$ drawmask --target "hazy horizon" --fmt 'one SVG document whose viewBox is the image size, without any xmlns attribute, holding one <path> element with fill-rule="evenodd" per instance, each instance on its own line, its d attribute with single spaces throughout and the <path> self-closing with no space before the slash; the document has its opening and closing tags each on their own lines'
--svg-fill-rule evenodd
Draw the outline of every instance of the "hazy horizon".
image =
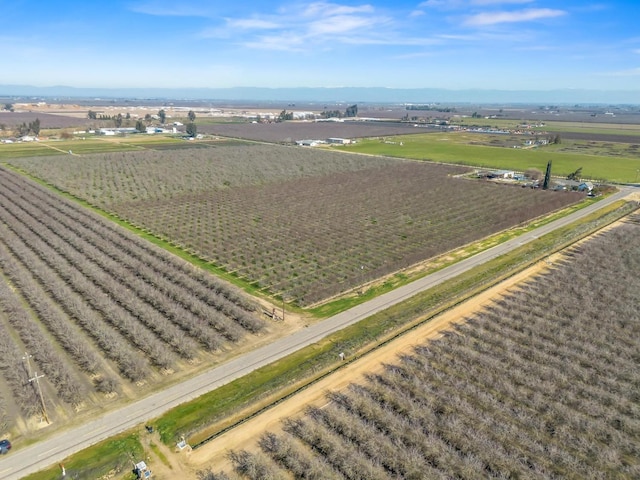
<svg viewBox="0 0 640 480">
<path fill-rule="evenodd" d="M 615 92 L 571 89 L 540 91 L 473 90 L 423 89 L 401 89 L 352 87 L 322 88 L 301 87 L 297 88 L 274 88 L 250 87 L 171 89 L 127 88 L 104 89 L 96 88 L 80 88 L 64 86 L 36 87 L 25 85 L 0 85 L 0 98 L 11 99 L 22 99 L 83 100 L 112 100 L 116 99 L 133 100 L 260 102 L 356 103 L 385 104 L 437 103 L 457 104 L 544 105 L 640 105 L 640 91 Z"/>
</svg>

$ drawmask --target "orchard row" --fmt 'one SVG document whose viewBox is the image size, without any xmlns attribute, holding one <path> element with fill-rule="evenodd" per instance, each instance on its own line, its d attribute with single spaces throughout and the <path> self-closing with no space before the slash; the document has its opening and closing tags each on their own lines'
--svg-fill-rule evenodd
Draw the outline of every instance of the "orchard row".
<svg viewBox="0 0 640 480">
<path fill-rule="evenodd" d="M 203 471 L 200 478 L 210 480 L 229 478 L 386 479 L 460 478 L 471 479 L 502 478 L 640 478 L 640 467 L 640 285 L 640 225 L 637 220 L 607 232 L 577 248 L 569 259 L 508 295 L 445 334 L 442 338 L 419 346 L 377 374 L 368 375 L 366 382 L 354 384 L 344 391 L 328 393 L 329 404 L 321 408 L 309 407 L 303 417 L 285 420 L 281 433 L 265 433 L 259 438 L 259 449 L 230 452 L 234 473 Z"/>
<path fill-rule="evenodd" d="M 315 303 L 368 282 L 575 202 L 582 198 L 579 194 L 524 189 L 452 177 L 448 167 L 416 162 L 402 162 L 394 165 L 299 179 L 292 181 L 214 191 L 174 198 L 169 201 L 145 201 L 113 206 L 118 214 L 203 257 L 270 292 L 303 305 Z"/>
<path fill-rule="evenodd" d="M 271 294 L 303 306 L 314 304 L 373 280 L 580 200 L 580 194 L 523 189 L 456 177 L 465 169 L 437 164 L 270 145 L 239 145 L 173 152 L 128 152 L 78 158 L 16 159 L 13 163 L 62 189 L 98 205 L 143 228 L 231 272 Z"/>
<path fill-rule="evenodd" d="M 26 416 L 33 413 L 35 402 L 30 388 L 25 388 L 28 373 L 23 352 L 30 352 L 30 368 L 45 375 L 45 388 L 55 393 L 46 397 L 70 405 L 77 405 L 86 400 L 87 392 L 110 392 L 118 390 L 123 380 L 148 383 L 161 374 L 180 369 L 180 361 L 192 361 L 200 358 L 203 352 L 215 352 L 225 345 L 241 343 L 246 335 L 260 332 L 265 324 L 253 313 L 257 306 L 237 290 L 212 277 L 199 272 L 180 260 L 16 174 L 0 168 L 0 220 L 3 230 L 0 240 L 0 327 L 3 331 L 0 349 L 9 360 L 0 368 L 12 397 Z"/>
<path fill-rule="evenodd" d="M 197 149 L 186 149 L 163 151 L 152 151 L 148 150 L 85 155 L 71 155 L 9 159 L 10 163 L 54 185 L 105 209 L 124 202 L 143 200 L 163 200 L 189 194 L 250 185 L 278 182 L 283 180 L 328 174 L 340 171 L 354 171 L 372 166 L 396 163 L 397 160 L 356 155 L 345 156 L 341 153 L 262 144 L 240 143 Z"/>
</svg>

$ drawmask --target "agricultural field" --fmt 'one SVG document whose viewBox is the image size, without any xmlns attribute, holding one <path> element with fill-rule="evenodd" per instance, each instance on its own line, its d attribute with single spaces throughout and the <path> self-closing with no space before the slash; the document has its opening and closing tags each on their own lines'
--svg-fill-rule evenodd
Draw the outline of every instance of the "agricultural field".
<svg viewBox="0 0 640 480">
<path fill-rule="evenodd" d="M 375 136 L 385 136 L 415 133 L 416 128 L 411 124 L 397 122 L 368 122 L 364 121 L 326 122 L 288 122 L 255 124 L 246 122 L 240 123 L 216 124 L 198 124 L 198 132 L 203 133 L 275 143 L 291 143 L 298 140 L 313 139 L 324 140 L 328 138 L 359 138 Z"/>
<path fill-rule="evenodd" d="M 184 148 L 197 148 L 208 146 L 212 143 L 239 142 L 235 140 L 220 139 L 194 142 L 189 142 L 176 136 L 135 134 L 136 135 L 110 136 L 93 135 L 83 136 L 76 136 L 70 139 L 59 139 L 42 137 L 38 142 L 18 142 L 10 144 L 0 144 L 0 160 L 21 157 L 60 155 L 79 155 L 93 153 L 120 152 L 143 150 L 154 150 Z"/>
<path fill-rule="evenodd" d="M 487 478 L 613 478 L 630 479 L 640 477 L 640 315 L 638 311 L 640 284 L 640 214 L 574 247 L 547 272 L 517 286 L 489 306 L 464 319 L 439 338 L 420 345 L 344 390 L 328 392 L 325 405 L 308 405 L 303 414 L 286 419 L 279 428 L 269 426 L 252 445 L 228 452 L 233 471 L 206 470 L 198 473 L 201 480 L 274 478 L 360 479 Z"/>
<path fill-rule="evenodd" d="M 266 324 L 258 316 L 256 303 L 235 288 L 199 270 L 82 207 L 15 173 L 0 166 L 0 226 L 0 354 L 3 359 L 0 369 L 0 423 L 3 432 L 17 426 L 20 417 L 28 422 L 41 415 L 54 422 L 71 419 L 77 414 L 119 399 L 135 398 L 214 360 L 265 332 Z M 37 374 L 44 394 L 39 399 L 36 384 L 28 381 Z"/>
<path fill-rule="evenodd" d="M 186 151 L 136 152 L 90 156 L 12 159 L 11 164 L 169 241 L 209 261 L 266 293 L 303 306 L 315 304 L 374 280 L 476 240 L 582 200 L 579 194 L 532 190 L 458 178 L 466 169 L 429 163 L 280 146 L 249 144 L 240 146 L 231 145 Z"/>
<path fill-rule="evenodd" d="M 524 145 L 525 140 L 535 138 L 531 136 L 513 137 L 503 135 L 486 135 L 477 133 L 453 132 L 413 135 L 402 135 L 391 138 L 376 138 L 364 139 L 354 144 L 334 148 L 350 152 L 427 160 L 485 168 L 496 168 L 514 170 L 522 172 L 530 168 L 536 168 L 544 171 L 549 160 L 553 163 L 552 174 L 563 178 L 581 167 L 583 179 L 603 180 L 614 182 L 637 182 L 640 165 L 640 153 L 636 143 L 620 142 L 582 142 L 572 141 L 536 148 L 511 148 L 517 144 Z"/>
<path fill-rule="evenodd" d="M 86 118 L 75 118 L 60 114 L 55 114 L 40 112 L 0 112 L 0 125 L 5 125 L 6 129 L 9 130 L 22 123 L 29 123 L 39 119 L 41 123 L 41 127 L 46 129 L 55 128 L 70 128 L 88 125 L 92 122 Z"/>
</svg>

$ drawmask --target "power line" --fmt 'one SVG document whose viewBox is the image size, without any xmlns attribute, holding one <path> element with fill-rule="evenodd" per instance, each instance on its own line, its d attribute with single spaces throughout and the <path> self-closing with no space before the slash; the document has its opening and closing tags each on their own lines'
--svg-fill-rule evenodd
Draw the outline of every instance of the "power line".
<svg viewBox="0 0 640 480">
<path fill-rule="evenodd" d="M 23 355 L 22 359 L 26 361 L 27 365 L 28 378 L 29 377 L 31 377 L 31 371 L 30 358 L 34 357 L 26 351 L 24 355 Z"/>
<path fill-rule="evenodd" d="M 44 374 L 38 376 L 37 372 L 35 372 L 34 377 L 29 379 L 29 383 L 35 381 L 37 386 L 38 391 L 41 401 L 44 418 L 47 422 L 48 423 L 50 423 L 49 419 L 47 414 L 46 407 L 42 391 L 39 380 L 40 378 L 44 378 Z"/>
</svg>

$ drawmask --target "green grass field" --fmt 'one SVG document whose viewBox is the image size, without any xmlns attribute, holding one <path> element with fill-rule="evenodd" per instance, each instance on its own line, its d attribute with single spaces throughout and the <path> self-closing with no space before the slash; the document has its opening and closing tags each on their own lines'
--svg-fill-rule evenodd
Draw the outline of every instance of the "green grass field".
<svg viewBox="0 0 640 480">
<path fill-rule="evenodd" d="M 620 156 L 609 156 L 580 153 L 561 152 L 562 144 L 530 149 L 519 149 L 469 144 L 477 134 L 460 132 L 448 132 L 397 136 L 391 137 L 393 143 L 386 143 L 378 139 L 363 139 L 357 143 L 338 148 L 355 153 L 373 154 L 457 164 L 483 168 L 508 169 L 519 171 L 524 171 L 529 168 L 535 168 L 544 171 L 549 160 L 553 162 L 552 174 L 556 176 L 566 176 L 581 167 L 583 178 L 625 183 L 635 182 L 640 168 L 640 158 L 632 158 Z"/>
<path fill-rule="evenodd" d="M 121 478 L 124 473 L 129 472 L 126 478 L 136 478 L 131 472 L 135 461 L 143 460 L 144 450 L 137 434 L 133 433 L 126 433 L 104 441 L 94 446 L 72 455 L 59 465 L 53 465 L 48 468 L 25 477 L 26 480 L 57 480 L 62 478 L 62 464 L 66 471 L 66 477 L 71 478 L 95 479 L 102 478 Z"/>
<path fill-rule="evenodd" d="M 461 125 L 466 127 L 473 126 L 488 126 L 507 129 L 516 129 L 520 125 L 524 123 L 544 123 L 543 127 L 533 127 L 532 131 L 556 133 L 571 132 L 595 134 L 608 134 L 637 136 L 640 135 L 640 124 L 622 124 L 598 122 L 589 123 L 581 122 L 549 121 L 543 121 L 531 119 L 525 121 L 513 119 L 489 118 L 491 119 L 479 118 L 457 117 L 452 119 L 452 124 Z"/>
<path fill-rule="evenodd" d="M 608 135 L 623 135 L 636 136 L 640 135 L 640 125 L 630 124 L 585 123 L 577 122 L 550 122 L 545 122 L 545 126 L 536 129 L 541 130 L 560 133 L 567 132 L 571 132 Z"/>
<path fill-rule="evenodd" d="M 105 137 L 95 136 L 79 137 L 67 140 L 44 140 L 37 142 L 4 144 L 0 144 L 0 160 L 11 158 L 54 155 L 64 155 L 71 151 L 76 155 L 86 154 L 149 149 L 154 149 L 155 147 L 178 146 L 186 145 L 186 142 L 178 138 L 161 135 L 134 135 L 130 136 Z"/>
</svg>

